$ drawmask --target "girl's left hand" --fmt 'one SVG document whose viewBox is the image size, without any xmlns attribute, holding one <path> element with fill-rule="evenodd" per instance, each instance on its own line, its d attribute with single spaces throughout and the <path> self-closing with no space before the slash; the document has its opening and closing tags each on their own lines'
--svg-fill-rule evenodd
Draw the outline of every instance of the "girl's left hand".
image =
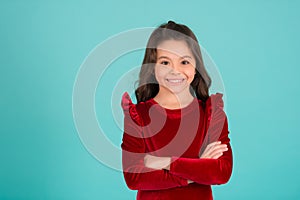
<svg viewBox="0 0 300 200">
<path fill-rule="evenodd" d="M 146 167 L 158 170 L 164 169 L 169 170 L 171 161 L 171 158 L 169 157 L 160 157 L 154 156 L 147 154 L 144 158 L 144 163 Z"/>
</svg>

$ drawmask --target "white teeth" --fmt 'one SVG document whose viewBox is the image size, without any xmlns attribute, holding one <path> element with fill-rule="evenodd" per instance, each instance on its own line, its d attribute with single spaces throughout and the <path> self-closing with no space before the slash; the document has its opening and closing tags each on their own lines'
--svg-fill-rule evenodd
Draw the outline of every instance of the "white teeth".
<svg viewBox="0 0 300 200">
<path fill-rule="evenodd" d="M 167 79 L 168 82 L 173 83 L 178 83 L 183 82 L 184 79 Z"/>
</svg>

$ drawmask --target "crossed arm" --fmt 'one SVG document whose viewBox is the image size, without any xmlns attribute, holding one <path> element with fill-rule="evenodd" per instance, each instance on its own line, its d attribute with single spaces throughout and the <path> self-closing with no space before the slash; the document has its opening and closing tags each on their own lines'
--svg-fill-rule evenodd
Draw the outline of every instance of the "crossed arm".
<svg viewBox="0 0 300 200">
<path fill-rule="evenodd" d="M 144 163 L 146 167 L 151 168 L 157 170 L 170 170 L 170 168 L 172 161 L 172 157 L 161 157 L 153 156 L 149 154 L 147 154 L 144 158 Z M 217 159 L 224 154 L 222 153 L 228 150 L 228 149 L 226 144 L 221 144 L 221 141 L 216 141 L 218 142 L 213 142 L 208 145 L 207 146 L 204 152 L 200 155 L 200 159 L 205 159 L 203 158 L 210 159 Z M 193 164 L 197 164 L 197 160 L 196 162 L 195 159 L 188 159 L 189 162 L 194 161 L 195 163 Z M 192 180 L 188 180 L 187 178 L 187 184 L 195 182 Z"/>
<path fill-rule="evenodd" d="M 184 186 L 194 182 L 200 184 L 212 185 L 215 184 L 223 184 L 227 182 L 231 176 L 232 166 L 232 152 L 228 136 L 227 120 L 226 119 L 220 136 L 218 137 L 219 141 L 208 144 L 205 149 L 198 158 L 159 157 L 144 153 L 146 149 L 142 136 L 138 137 L 135 137 L 128 134 L 124 133 L 122 146 L 123 152 L 122 159 L 123 157 L 123 171 L 126 183 L 130 189 L 137 190 L 158 190 Z M 142 130 L 133 130 L 138 126 L 130 126 L 128 123 L 126 130 L 134 131 L 136 134 Z"/>
<path fill-rule="evenodd" d="M 123 152 L 123 163 L 125 180 L 129 188 L 135 190 L 158 190 L 184 186 L 194 182 L 201 184 L 205 184 L 209 185 L 216 184 L 224 184 L 230 179 L 232 165 L 230 145 L 222 144 L 218 141 L 208 145 L 200 158 L 185 158 L 163 157 L 159 157 L 148 154 L 142 154 L 133 158 L 126 157 L 127 152 Z"/>
</svg>

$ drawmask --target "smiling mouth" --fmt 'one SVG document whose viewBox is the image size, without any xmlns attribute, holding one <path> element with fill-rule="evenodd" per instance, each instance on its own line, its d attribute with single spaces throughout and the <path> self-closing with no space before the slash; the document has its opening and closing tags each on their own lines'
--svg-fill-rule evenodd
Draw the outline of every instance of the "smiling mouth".
<svg viewBox="0 0 300 200">
<path fill-rule="evenodd" d="M 179 79 L 166 79 L 167 82 L 172 83 L 180 83 L 184 82 L 185 79 L 181 79 L 183 78 Z"/>
</svg>

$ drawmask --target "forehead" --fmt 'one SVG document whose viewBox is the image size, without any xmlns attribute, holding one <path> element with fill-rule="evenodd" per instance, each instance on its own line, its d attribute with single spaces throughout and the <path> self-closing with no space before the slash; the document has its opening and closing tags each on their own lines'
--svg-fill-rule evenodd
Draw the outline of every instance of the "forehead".
<svg viewBox="0 0 300 200">
<path fill-rule="evenodd" d="M 165 55 L 170 55 L 183 57 L 184 56 L 188 56 L 193 57 L 192 53 L 188 46 L 186 42 L 181 40 L 168 40 L 161 42 L 157 47 L 157 54 L 160 55 L 164 54 Z"/>
</svg>

